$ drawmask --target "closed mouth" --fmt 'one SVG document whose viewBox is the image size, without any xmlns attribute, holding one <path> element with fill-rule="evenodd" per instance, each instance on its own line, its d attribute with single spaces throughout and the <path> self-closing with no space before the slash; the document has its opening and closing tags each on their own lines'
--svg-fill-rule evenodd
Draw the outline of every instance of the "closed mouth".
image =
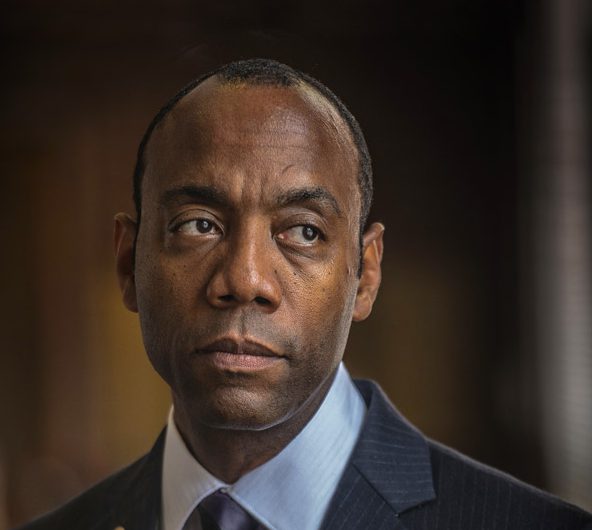
<svg viewBox="0 0 592 530">
<path fill-rule="evenodd" d="M 196 350 L 197 357 L 202 359 L 217 370 L 226 373 L 232 373 L 234 377 L 239 374 L 251 374 L 277 367 L 280 362 L 286 358 L 276 353 L 269 348 L 259 343 L 249 340 L 237 340 L 230 338 L 223 338 L 214 341 Z"/>
<path fill-rule="evenodd" d="M 221 338 L 210 343 L 203 347 L 197 348 L 197 353 L 207 354 L 208 353 L 225 353 L 239 355 L 244 355 L 264 357 L 280 357 L 282 356 L 262 344 L 249 340 L 238 340 L 230 338 Z"/>
</svg>

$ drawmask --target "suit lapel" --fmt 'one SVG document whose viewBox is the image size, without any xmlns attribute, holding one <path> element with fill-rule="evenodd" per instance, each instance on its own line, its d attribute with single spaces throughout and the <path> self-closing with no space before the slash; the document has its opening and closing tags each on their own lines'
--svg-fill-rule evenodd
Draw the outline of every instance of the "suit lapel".
<svg viewBox="0 0 592 530">
<path fill-rule="evenodd" d="M 159 526 L 161 507 L 161 491 L 162 461 L 164 445 L 164 430 L 150 451 L 139 464 L 135 473 L 130 477 L 128 486 L 115 504 L 113 510 L 109 515 L 107 524 L 98 525 L 96 530 L 113 530 L 119 526 L 127 530 L 156 530 Z"/>
<path fill-rule="evenodd" d="M 323 530 L 381 528 L 404 529 L 398 517 L 402 512 L 435 498 L 429 450 L 424 437 L 400 415 L 377 386 L 369 381 L 355 381 L 368 407 L 366 420 L 353 454 L 331 503 L 323 526 Z"/>
</svg>

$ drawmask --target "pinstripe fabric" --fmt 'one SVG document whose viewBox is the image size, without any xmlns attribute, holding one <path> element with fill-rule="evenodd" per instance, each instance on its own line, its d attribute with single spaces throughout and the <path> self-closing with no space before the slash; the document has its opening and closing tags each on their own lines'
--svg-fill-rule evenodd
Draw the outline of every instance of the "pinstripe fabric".
<svg viewBox="0 0 592 530">
<path fill-rule="evenodd" d="M 426 439 L 400 415 L 376 385 L 370 382 L 356 381 L 357 385 L 367 404 L 368 410 L 365 427 L 325 519 L 323 530 L 350 529 L 355 530 L 384 528 L 418 530 L 529 530 L 592 529 L 592 516 L 579 509 L 496 470 L 489 468 L 437 443 Z"/>
<path fill-rule="evenodd" d="M 324 519 L 321 530 L 523 530 L 592 530 L 592 515 L 502 473 L 475 462 L 446 447 L 424 438 L 415 428 L 402 418 L 377 386 L 372 382 L 356 381 L 368 407 L 364 428 Z M 20 530 L 114 530 L 118 525 L 130 530 L 157 530 L 159 517 L 163 438 L 162 434 L 150 453 L 136 463 L 101 483 L 57 511 Z"/>
<path fill-rule="evenodd" d="M 416 529 L 439 529 L 443 530 L 460 528 L 508 530 L 512 529 L 537 530 L 580 529 L 592 530 L 592 519 L 591 515 L 550 495 L 518 481 L 514 478 L 475 462 L 439 444 L 430 442 L 437 500 L 418 509 L 409 511 L 399 516 L 405 527 Z"/>
</svg>

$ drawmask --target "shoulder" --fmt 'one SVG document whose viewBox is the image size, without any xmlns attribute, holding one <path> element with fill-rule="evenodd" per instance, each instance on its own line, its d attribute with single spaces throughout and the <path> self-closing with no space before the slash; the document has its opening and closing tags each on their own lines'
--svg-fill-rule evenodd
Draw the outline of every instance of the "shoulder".
<svg viewBox="0 0 592 530">
<path fill-rule="evenodd" d="M 432 440 L 428 440 L 436 498 L 432 505 L 423 507 L 440 520 L 454 522 L 451 527 L 521 529 L 585 529 L 592 530 L 592 515 L 577 507 L 564 501 L 559 498 L 520 481 L 514 477 L 478 462 L 452 449 Z"/>
<path fill-rule="evenodd" d="M 444 529 L 527 529 L 540 530 L 575 529 L 592 530 L 592 515 L 550 494 L 528 485 L 509 475 L 480 463 L 448 447 L 427 438 L 401 415 L 375 383 L 368 381 L 355 381 L 368 407 L 365 427 L 361 434 L 353 461 L 381 495 L 395 510 L 406 528 L 427 529 L 436 527 Z M 413 501 L 402 503 L 401 499 L 410 498 L 413 492 Z"/>
<path fill-rule="evenodd" d="M 17 529 L 18 530 L 30 530 L 87 529 L 100 528 L 111 512 L 116 504 L 128 488 L 147 457 L 146 455 L 132 464 L 101 481 L 78 496 L 72 499 L 62 506 Z"/>
</svg>

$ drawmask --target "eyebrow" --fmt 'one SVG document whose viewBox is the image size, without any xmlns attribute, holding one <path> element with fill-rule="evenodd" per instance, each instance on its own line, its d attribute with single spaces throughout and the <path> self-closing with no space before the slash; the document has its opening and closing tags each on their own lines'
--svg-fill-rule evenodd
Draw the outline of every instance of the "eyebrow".
<svg viewBox="0 0 592 530">
<path fill-rule="evenodd" d="M 309 202 L 318 203 L 329 206 L 337 216 L 343 215 L 337 201 L 333 195 L 323 187 L 305 187 L 303 188 L 298 188 L 286 191 L 278 197 L 277 202 L 280 207 L 284 207 Z"/>
<path fill-rule="evenodd" d="M 227 206 L 229 202 L 224 193 L 212 186 L 204 186 L 186 185 L 166 190 L 162 195 L 161 202 L 166 205 L 173 203 L 180 199 L 190 199 L 196 202 L 200 202 L 222 207 Z"/>
<path fill-rule="evenodd" d="M 161 202 L 166 205 L 171 204 L 181 199 L 189 199 L 192 201 L 205 203 L 220 207 L 229 207 L 230 201 L 225 193 L 212 186 L 205 186 L 185 185 L 167 190 L 162 194 Z M 342 212 L 335 197 L 328 191 L 324 187 L 305 187 L 288 190 L 280 194 L 275 200 L 276 206 L 282 207 L 286 207 L 304 203 L 316 203 L 322 206 L 327 206 L 331 208 L 337 216 L 341 216 Z"/>
</svg>

